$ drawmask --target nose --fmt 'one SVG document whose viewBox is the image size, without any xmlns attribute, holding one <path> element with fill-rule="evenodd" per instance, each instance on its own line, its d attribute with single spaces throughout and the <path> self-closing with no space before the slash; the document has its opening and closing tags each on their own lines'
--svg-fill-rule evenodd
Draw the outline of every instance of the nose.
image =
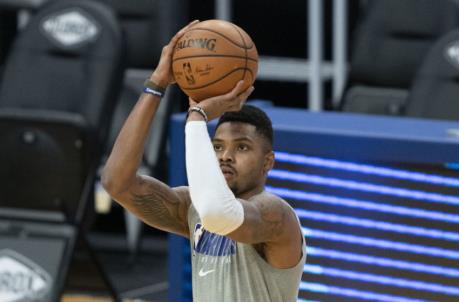
<svg viewBox="0 0 459 302">
<path fill-rule="evenodd" d="M 234 155 L 232 151 L 229 148 L 224 150 L 219 154 L 219 160 L 222 162 L 234 162 Z"/>
</svg>

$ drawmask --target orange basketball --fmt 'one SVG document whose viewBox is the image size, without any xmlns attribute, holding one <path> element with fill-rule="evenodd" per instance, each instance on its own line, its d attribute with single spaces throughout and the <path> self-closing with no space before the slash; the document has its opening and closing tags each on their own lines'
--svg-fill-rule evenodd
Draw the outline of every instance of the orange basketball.
<svg viewBox="0 0 459 302">
<path fill-rule="evenodd" d="M 232 23 L 221 20 L 208 20 L 199 23 L 190 28 L 177 43 L 174 51 L 172 67 L 176 82 L 187 95 L 197 102 L 210 97 L 227 93 L 233 89 L 239 80 L 245 80 L 245 89 L 249 88 L 255 80 L 258 68 L 258 54 L 255 45 L 250 37 L 244 30 Z"/>
</svg>

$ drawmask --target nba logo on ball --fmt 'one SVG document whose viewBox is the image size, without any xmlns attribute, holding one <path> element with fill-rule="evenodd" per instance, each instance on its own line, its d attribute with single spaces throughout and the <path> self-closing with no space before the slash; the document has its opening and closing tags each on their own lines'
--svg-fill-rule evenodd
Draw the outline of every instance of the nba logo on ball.
<svg viewBox="0 0 459 302">
<path fill-rule="evenodd" d="M 241 79 L 245 81 L 245 89 L 249 88 L 256 79 L 258 68 L 258 54 L 255 45 L 250 37 L 243 29 L 232 23 L 221 20 L 208 20 L 196 24 L 185 33 L 177 43 L 174 51 L 172 66 L 176 82 L 185 93 L 194 100 L 198 102 L 204 99 L 230 92 Z"/>
</svg>

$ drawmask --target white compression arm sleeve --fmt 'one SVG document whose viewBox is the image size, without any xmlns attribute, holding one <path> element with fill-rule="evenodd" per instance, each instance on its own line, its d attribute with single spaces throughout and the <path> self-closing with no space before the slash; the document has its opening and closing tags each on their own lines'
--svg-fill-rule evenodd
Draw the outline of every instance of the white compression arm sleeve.
<svg viewBox="0 0 459 302">
<path fill-rule="evenodd" d="M 186 160 L 186 167 L 190 194 L 192 202 L 200 217 L 204 228 L 211 232 L 222 235 L 225 235 L 235 230 L 243 223 L 244 217 L 244 210 L 242 205 L 236 198 L 228 186 L 221 170 L 208 133 L 206 123 L 202 121 L 191 121 L 186 124 L 185 130 Z"/>
</svg>

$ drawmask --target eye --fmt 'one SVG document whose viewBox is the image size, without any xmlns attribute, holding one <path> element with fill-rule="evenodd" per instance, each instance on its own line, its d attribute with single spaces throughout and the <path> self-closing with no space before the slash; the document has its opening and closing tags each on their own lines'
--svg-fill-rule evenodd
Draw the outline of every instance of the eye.
<svg viewBox="0 0 459 302">
<path fill-rule="evenodd" d="M 222 151 L 223 149 L 222 145 L 216 144 L 214 144 L 214 150 L 217 151 Z"/>
<path fill-rule="evenodd" d="M 238 147 L 238 150 L 241 151 L 245 151 L 249 150 L 249 146 L 244 144 L 240 144 Z"/>
</svg>

